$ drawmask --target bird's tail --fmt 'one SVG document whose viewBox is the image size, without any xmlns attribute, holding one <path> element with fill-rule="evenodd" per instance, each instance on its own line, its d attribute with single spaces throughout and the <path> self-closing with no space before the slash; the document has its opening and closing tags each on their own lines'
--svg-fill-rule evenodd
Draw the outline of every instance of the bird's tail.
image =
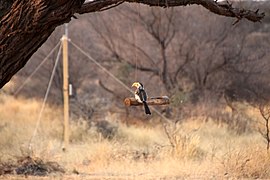
<svg viewBox="0 0 270 180">
<path fill-rule="evenodd" d="M 145 110 L 145 113 L 149 115 L 151 115 L 151 112 L 146 102 L 144 100 L 143 102 Z"/>
</svg>

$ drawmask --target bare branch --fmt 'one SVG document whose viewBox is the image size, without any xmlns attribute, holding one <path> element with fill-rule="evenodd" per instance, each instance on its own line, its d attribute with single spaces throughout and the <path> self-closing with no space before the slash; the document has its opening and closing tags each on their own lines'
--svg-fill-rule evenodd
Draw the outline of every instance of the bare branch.
<svg viewBox="0 0 270 180">
<path fill-rule="evenodd" d="M 120 1 L 122 2 L 119 2 L 115 4 L 105 8 L 104 8 L 99 11 L 105 11 L 113 8 L 118 6 L 123 3 L 124 3 L 124 1 Z"/>
<path fill-rule="evenodd" d="M 98 82 L 99 86 L 109 93 L 113 95 L 114 96 L 119 99 L 124 98 L 118 93 L 120 92 L 112 90 L 105 86 L 101 80 L 99 78 Z"/>
<path fill-rule="evenodd" d="M 122 36 L 117 36 L 117 38 L 118 38 L 126 44 L 130 46 L 139 52 L 150 61 L 153 66 L 157 67 L 157 63 L 155 63 L 155 62 L 151 56 L 142 48 L 134 43 L 135 42 L 129 41 L 125 38 Z"/>
<path fill-rule="evenodd" d="M 76 13 L 82 14 L 87 13 L 93 12 L 102 11 L 105 9 L 108 9 L 108 7 L 114 6 L 114 7 L 118 5 L 122 4 L 123 1 L 119 0 L 95 0 L 97 1 L 92 1 L 85 3 L 81 6 L 82 7 L 78 9 Z"/>
<path fill-rule="evenodd" d="M 151 68 L 140 66 L 137 65 L 137 66 L 131 63 L 126 61 L 132 68 L 142 71 L 146 72 L 150 72 L 154 74 L 155 75 L 159 75 L 159 69 Z"/>
<path fill-rule="evenodd" d="M 262 135 L 267 142 L 267 151 L 269 151 L 270 145 L 270 136 L 269 123 L 270 115 L 270 111 L 269 107 L 266 106 L 268 105 L 263 105 L 259 107 L 260 113 L 263 118 L 265 121 L 265 131 L 267 132 L 263 133 L 261 132 Z"/>
<path fill-rule="evenodd" d="M 101 11 L 105 9 L 110 9 L 107 7 L 114 7 L 119 5 L 125 2 L 135 3 L 139 3 L 151 6 L 169 7 L 180 6 L 184 6 L 191 5 L 195 4 L 200 5 L 212 12 L 216 14 L 224 16 L 237 18 L 236 22 L 234 24 L 238 23 L 241 19 L 246 19 L 253 22 L 259 22 L 265 17 L 265 13 L 263 12 L 259 12 L 259 10 L 254 11 L 240 8 L 233 7 L 232 4 L 227 1 L 223 2 L 219 2 L 212 0 L 177 0 L 179 1 L 173 0 L 97 0 L 89 2 L 88 2 L 82 5 L 83 6 L 76 11 L 76 12 L 80 14 L 82 14 L 92 12 Z"/>
</svg>

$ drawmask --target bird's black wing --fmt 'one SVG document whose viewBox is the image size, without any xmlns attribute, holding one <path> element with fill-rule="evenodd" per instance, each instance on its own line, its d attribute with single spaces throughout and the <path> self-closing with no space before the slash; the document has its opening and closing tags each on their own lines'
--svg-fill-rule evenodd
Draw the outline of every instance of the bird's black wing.
<svg viewBox="0 0 270 180">
<path fill-rule="evenodd" d="M 144 89 L 140 89 L 139 92 L 139 94 L 138 94 L 142 102 L 147 101 L 147 95 Z"/>
</svg>

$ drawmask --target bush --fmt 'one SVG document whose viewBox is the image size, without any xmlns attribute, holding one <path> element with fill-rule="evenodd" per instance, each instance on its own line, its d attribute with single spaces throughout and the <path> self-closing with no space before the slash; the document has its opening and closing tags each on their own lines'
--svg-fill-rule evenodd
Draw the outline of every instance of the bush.
<svg viewBox="0 0 270 180">
<path fill-rule="evenodd" d="M 165 131 L 169 141 L 170 141 L 171 147 L 171 153 L 172 157 L 176 158 L 185 159 L 198 159 L 202 158 L 204 154 L 203 150 L 199 147 L 200 137 L 197 135 L 190 133 L 184 132 L 186 131 L 182 128 L 175 125 L 171 125 L 170 127 L 165 127 Z"/>
</svg>

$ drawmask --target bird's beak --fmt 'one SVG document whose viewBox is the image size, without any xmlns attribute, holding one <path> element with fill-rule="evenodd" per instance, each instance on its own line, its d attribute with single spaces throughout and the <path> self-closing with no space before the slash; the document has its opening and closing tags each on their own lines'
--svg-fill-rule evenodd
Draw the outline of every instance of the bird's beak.
<svg viewBox="0 0 270 180">
<path fill-rule="evenodd" d="M 135 83 L 137 82 L 133 83 L 131 87 L 137 87 L 137 83 Z"/>
</svg>

